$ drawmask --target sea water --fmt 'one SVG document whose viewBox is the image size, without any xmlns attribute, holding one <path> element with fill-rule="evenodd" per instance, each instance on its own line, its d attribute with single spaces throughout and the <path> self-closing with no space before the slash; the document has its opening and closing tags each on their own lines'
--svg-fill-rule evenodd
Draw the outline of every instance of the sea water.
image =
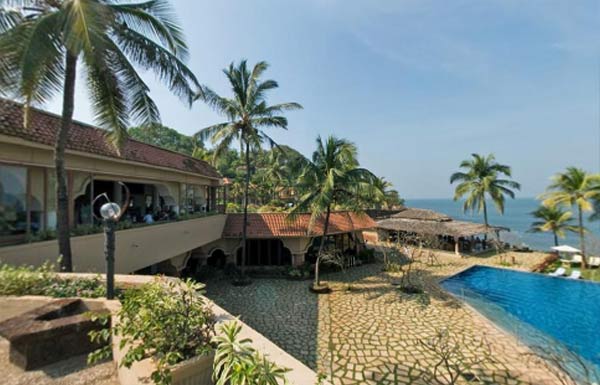
<svg viewBox="0 0 600 385">
<path fill-rule="evenodd" d="M 506 227 L 511 229 L 510 233 L 503 233 L 502 239 L 514 245 L 525 245 L 536 250 L 548 250 L 554 243 L 552 233 L 529 233 L 528 230 L 535 219 L 531 216 L 531 212 L 537 209 L 541 202 L 533 198 L 519 198 L 514 200 L 506 199 L 504 215 L 498 213 L 492 202 L 488 202 L 488 224 Z M 450 199 L 412 199 L 406 201 L 406 206 L 411 207 L 429 209 L 448 215 L 455 219 L 483 223 L 483 214 L 467 212 L 463 213 L 463 202 Z M 600 254 L 600 221 L 590 222 L 586 219 L 584 224 L 590 231 L 588 247 L 592 253 Z M 566 239 L 559 239 L 559 244 L 568 244 L 579 249 L 579 236 L 574 233 L 567 233 Z M 577 212 L 573 212 L 573 224 L 576 224 Z"/>
</svg>

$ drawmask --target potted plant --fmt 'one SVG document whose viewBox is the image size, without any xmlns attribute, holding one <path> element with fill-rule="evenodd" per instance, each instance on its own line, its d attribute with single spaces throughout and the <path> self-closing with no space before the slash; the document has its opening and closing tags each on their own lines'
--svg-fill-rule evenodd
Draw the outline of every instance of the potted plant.
<svg viewBox="0 0 600 385">
<path fill-rule="evenodd" d="M 204 286 L 190 280 L 184 281 L 157 278 L 156 280 L 126 292 L 121 307 L 112 323 L 112 353 L 119 366 L 119 376 L 121 383 L 133 384 L 138 383 L 147 383 L 149 378 L 157 385 L 175 385 L 187 382 L 197 384 L 211 384 L 212 366 L 214 355 L 214 345 L 211 341 L 214 335 L 215 320 L 212 312 L 207 306 L 200 293 Z M 98 357 L 102 358 L 101 354 L 95 353 Z"/>
<path fill-rule="evenodd" d="M 217 344 L 213 370 L 213 380 L 216 385 L 246 385 L 250 384 L 271 385 L 289 384 L 285 375 L 289 370 L 278 365 L 268 359 L 256 351 L 252 346 L 252 341 L 247 338 L 240 339 L 240 334 L 242 330 L 242 326 L 236 322 L 231 322 L 221 325 L 218 335 L 212 340 Z"/>
</svg>

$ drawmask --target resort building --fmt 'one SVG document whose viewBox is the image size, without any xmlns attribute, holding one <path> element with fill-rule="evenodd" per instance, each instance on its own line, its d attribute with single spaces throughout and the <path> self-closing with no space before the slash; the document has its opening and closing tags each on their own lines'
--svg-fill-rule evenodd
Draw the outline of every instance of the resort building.
<svg viewBox="0 0 600 385">
<path fill-rule="evenodd" d="M 122 204 L 124 200 L 124 190 L 118 182 L 125 184 L 131 195 L 130 204 L 119 225 L 116 238 L 116 273 L 142 272 L 175 274 L 186 267 L 209 264 L 241 263 L 241 240 L 243 217 L 240 213 L 225 215 L 226 183 L 212 166 L 201 160 L 130 139 L 119 152 L 112 144 L 105 130 L 75 121 L 70 130 L 66 153 L 66 165 L 68 176 L 69 218 L 73 234 L 71 240 L 74 271 L 101 272 L 106 268 L 103 252 L 104 238 L 99 221 L 94 216 L 104 198 L 93 204 L 94 198 L 102 194 L 109 200 Z M 58 258 L 58 246 L 53 234 L 56 227 L 56 214 L 53 148 L 60 117 L 37 109 L 31 109 L 28 127 L 24 129 L 22 104 L 0 99 L 0 262 L 40 265 L 49 258 Z M 290 219 L 286 213 L 258 213 L 249 215 L 247 266 L 296 265 L 313 260 L 323 229 L 323 220 L 318 220 L 309 230 L 310 214 L 302 214 Z M 375 222 L 367 215 L 339 212 L 331 215 L 327 243 L 347 252 L 359 252 L 364 242 L 361 231 L 375 228 Z"/>
<path fill-rule="evenodd" d="M 489 234 L 496 236 L 502 231 L 510 231 L 506 227 L 488 226 L 478 223 L 455 220 L 447 215 L 426 209 L 406 208 L 390 211 L 377 210 L 368 213 L 377 221 L 377 238 L 383 241 L 396 242 L 400 240 L 412 240 L 427 243 L 432 247 L 455 252 L 458 256 L 462 253 L 476 254 L 487 251 L 494 246 L 488 238 Z"/>
<path fill-rule="evenodd" d="M 316 220 L 312 227 L 309 226 L 311 214 L 299 214 L 293 217 L 285 213 L 248 213 L 246 266 L 259 266 L 300 265 L 306 262 L 314 262 L 316 258 L 316 252 L 320 244 L 324 222 L 323 218 Z M 222 233 L 221 239 L 202 247 L 200 251 L 192 256 L 191 265 L 195 266 L 205 264 L 220 266 L 226 263 L 241 264 L 242 256 L 241 242 L 243 227 L 243 214 L 228 214 Z M 342 251 L 349 255 L 356 255 L 364 246 L 363 230 L 375 229 L 376 223 L 366 214 L 361 215 L 349 212 L 333 212 L 330 217 L 326 245 Z"/>
<path fill-rule="evenodd" d="M 68 176 L 69 218 L 73 234 L 72 241 L 74 270 L 79 271 L 103 271 L 105 263 L 102 252 L 104 239 L 93 213 L 92 200 L 102 193 L 110 200 L 123 204 L 124 191 L 117 182 L 123 182 L 131 193 L 131 201 L 120 226 L 132 228 L 118 232 L 116 250 L 116 272 L 129 273 L 170 259 L 179 267 L 188 258 L 192 250 L 219 239 L 224 223 L 221 177 L 213 167 L 201 160 L 134 140 L 128 140 L 120 152 L 112 145 L 106 131 L 89 125 L 74 122 L 70 130 L 65 159 Z M 58 257 L 58 249 L 56 240 L 30 242 L 50 237 L 56 226 L 55 184 L 53 150 L 57 128 L 61 117 L 35 109 L 31 109 L 28 127 L 24 129 L 22 104 L 0 99 L 0 261 L 18 264 L 39 264 L 41 258 Z M 98 200 L 100 205 L 106 201 Z"/>
</svg>

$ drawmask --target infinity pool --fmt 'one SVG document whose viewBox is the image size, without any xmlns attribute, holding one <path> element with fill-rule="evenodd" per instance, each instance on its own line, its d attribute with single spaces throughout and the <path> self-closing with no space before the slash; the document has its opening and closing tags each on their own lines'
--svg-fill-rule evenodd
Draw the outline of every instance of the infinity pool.
<svg viewBox="0 0 600 385">
<path fill-rule="evenodd" d="M 590 282 L 551 277 L 543 274 L 520 272 L 512 270 L 479 266 L 475 266 L 445 280 L 441 284 L 447 290 L 471 305 L 504 329 L 515 334 L 527 344 L 537 344 L 541 338 L 545 341 L 559 341 L 567 347 L 600 368 L 600 284 Z"/>
</svg>

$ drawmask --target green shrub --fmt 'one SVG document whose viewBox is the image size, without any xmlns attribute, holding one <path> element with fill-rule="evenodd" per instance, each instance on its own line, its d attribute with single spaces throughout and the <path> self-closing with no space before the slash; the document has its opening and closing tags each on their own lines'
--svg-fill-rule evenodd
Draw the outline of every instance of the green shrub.
<svg viewBox="0 0 600 385">
<path fill-rule="evenodd" d="M 375 261 L 375 250 L 368 248 L 364 248 L 358 253 L 357 257 L 361 262 L 365 264 L 368 263 L 374 263 Z"/>
<path fill-rule="evenodd" d="M 30 295 L 39 295 L 55 297 L 79 297 L 96 298 L 105 296 L 105 287 L 103 281 L 98 277 L 91 279 L 75 278 L 77 279 L 69 279 L 61 278 L 54 270 L 53 265 L 46 263 L 40 267 L 26 266 L 13 266 L 6 264 L 0 264 L 0 295 L 13 295 L 17 296 Z"/>
<path fill-rule="evenodd" d="M 19 296 L 26 295 L 45 295 L 44 292 L 49 285 L 56 281 L 57 275 L 52 272 L 52 267 L 49 263 L 37 268 L 30 266 L 21 266 L 17 267 L 6 264 L 0 264 L 0 295 L 15 295 Z"/>
<path fill-rule="evenodd" d="M 213 379 L 216 385 L 245 385 L 249 384 L 272 385 L 278 385 L 281 383 L 287 383 L 285 374 L 289 369 L 281 367 L 270 361 L 266 357 L 261 355 L 252 348 L 250 339 L 238 339 L 242 328 L 240 324 L 236 322 L 231 322 L 221 326 L 219 336 L 215 337 L 213 340 L 217 345 L 213 368 Z"/>
<path fill-rule="evenodd" d="M 146 284 L 136 289 L 128 290 L 122 301 L 122 306 L 118 314 L 119 323 L 113 327 L 113 334 L 122 337 L 120 348 L 128 348 L 119 365 L 129 367 L 135 362 L 152 356 L 156 362 L 156 370 L 150 375 L 153 382 L 158 385 L 171 384 L 170 367 L 191 357 L 208 354 L 214 349 L 211 340 L 214 334 L 214 316 L 200 295 L 203 286 L 190 280 L 176 282 L 158 277 L 154 282 Z"/>
</svg>

